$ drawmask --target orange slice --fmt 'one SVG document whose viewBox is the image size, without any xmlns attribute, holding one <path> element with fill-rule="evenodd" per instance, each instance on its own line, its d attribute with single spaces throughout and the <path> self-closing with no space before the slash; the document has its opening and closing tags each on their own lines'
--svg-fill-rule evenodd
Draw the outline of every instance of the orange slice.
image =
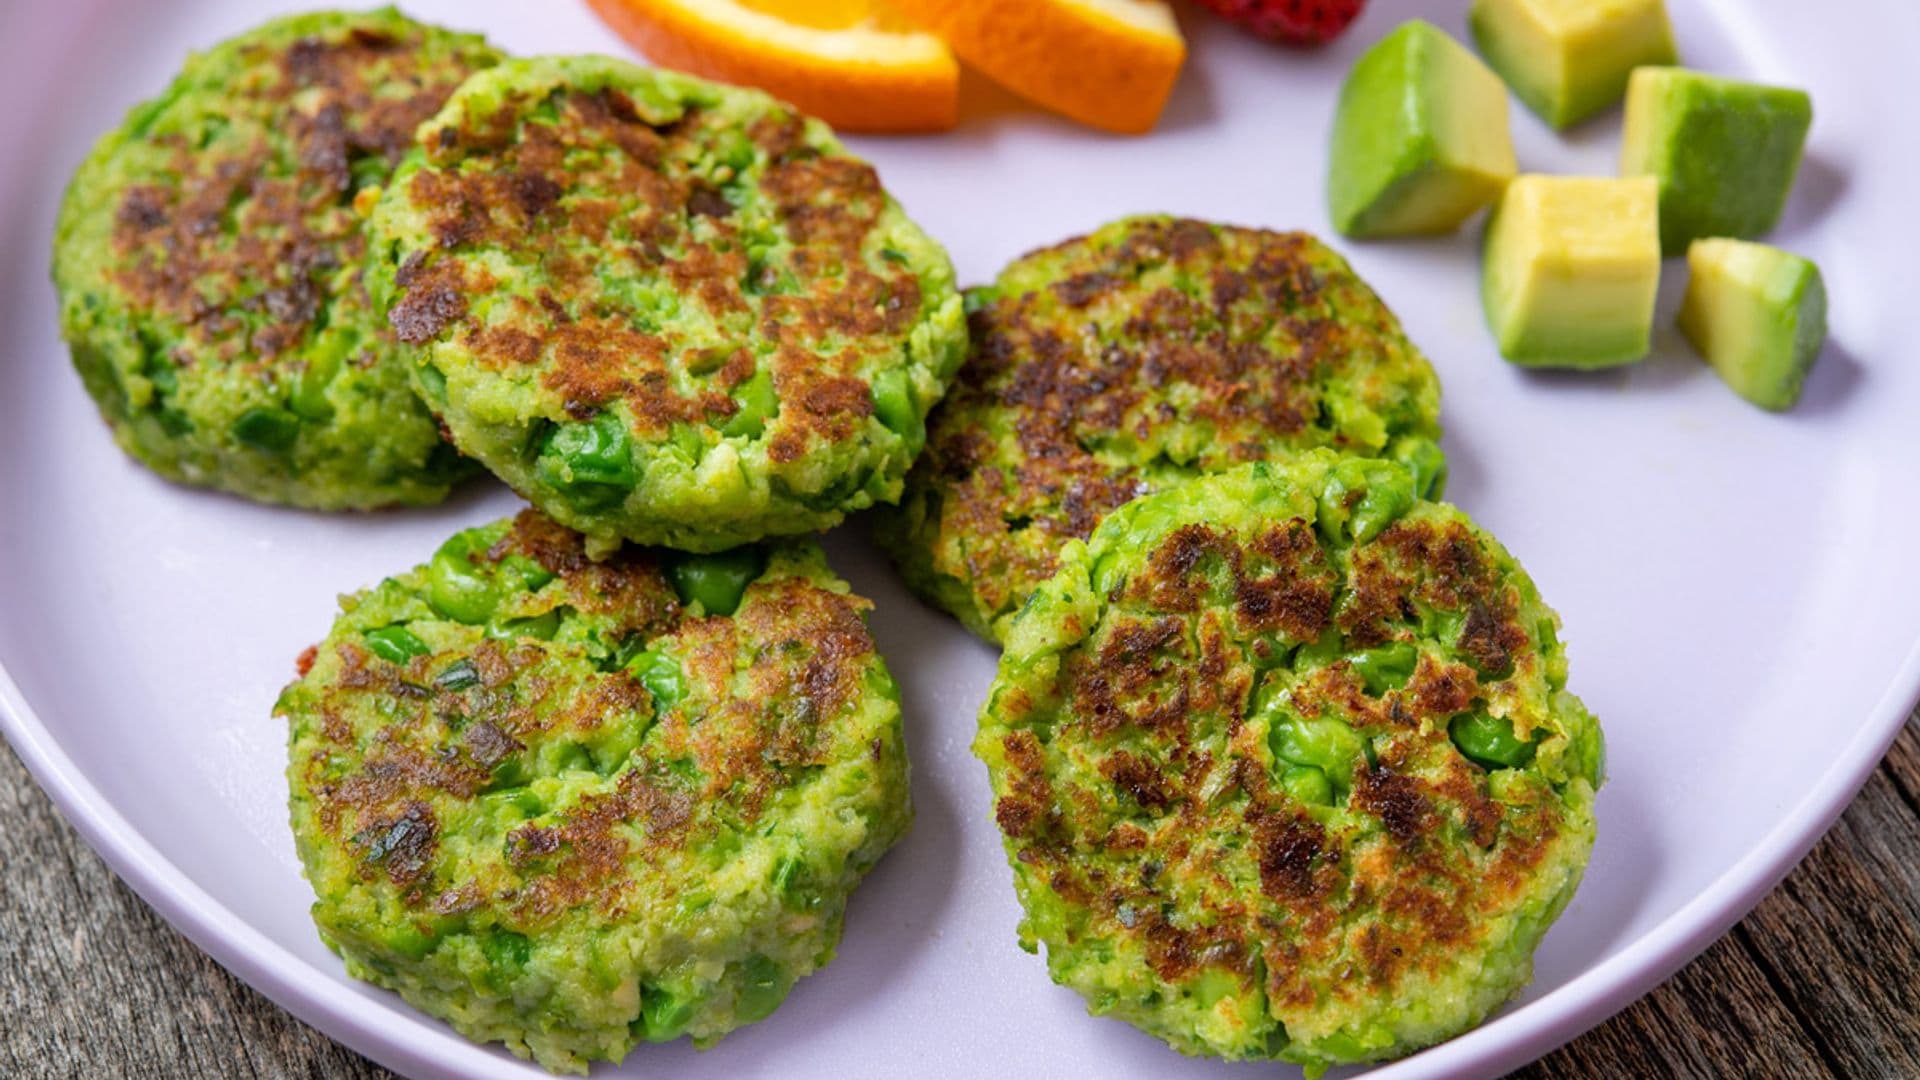
<svg viewBox="0 0 1920 1080">
<path fill-rule="evenodd" d="M 587 0 L 591 7 L 618 33 L 656 63 L 713 79 L 761 88 L 841 129 L 874 132 L 936 131 L 952 127 L 957 120 L 959 69 L 953 54 L 937 37 L 916 29 L 869 0 Z"/>
<path fill-rule="evenodd" d="M 1160 0 L 887 0 L 895 9 L 944 39 L 965 61 L 1015 92 L 1082 123 L 1119 133 L 1144 133 L 1156 124 L 1185 58 L 1185 46 L 1170 8 Z"/>
</svg>

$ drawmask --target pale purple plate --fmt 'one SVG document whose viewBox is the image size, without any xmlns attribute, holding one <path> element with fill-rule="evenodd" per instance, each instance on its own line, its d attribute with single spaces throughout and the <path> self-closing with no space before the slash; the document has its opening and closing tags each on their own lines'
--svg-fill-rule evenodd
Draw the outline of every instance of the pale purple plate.
<svg viewBox="0 0 1920 1080">
<path fill-rule="evenodd" d="M 1600 839 L 1586 883 L 1542 948 L 1529 992 L 1477 1031 L 1379 1071 L 1382 1076 L 1483 1075 L 1521 1063 L 1598 1022 L 1683 964 L 1732 923 L 1799 859 L 1854 793 L 1899 727 L 1920 685 L 1920 496 L 1920 349 L 1914 321 L 1919 75 L 1909 53 L 1920 34 L 1920 8 L 1898 0 L 1847 3 L 1845 19 L 1790 0 L 1670 0 L 1684 54 L 1695 67 L 1807 86 L 1817 102 L 1811 155 L 1777 241 L 1820 260 L 1833 296 L 1833 341 L 1794 414 L 1766 416 L 1730 394 L 1669 328 L 1685 268 L 1670 261 L 1655 358 L 1629 371 L 1578 377 L 1524 375 L 1498 360 L 1480 320 L 1474 230 L 1448 240 L 1346 247 L 1441 370 L 1455 499 L 1505 540 L 1565 617 L 1575 688 L 1605 721 L 1613 776 L 1599 803 Z M 314 935 L 283 809 L 283 733 L 268 711 L 299 650 L 326 631 L 335 596 L 423 558 L 452 529 L 511 511 L 514 497 L 486 483 L 436 511 L 341 518 L 280 511 L 166 485 L 124 458 L 108 440 L 57 339 L 47 262 L 54 208 L 66 177 L 96 135 L 164 83 L 188 49 L 250 26 L 284 3 L 71 1 L 0 6 L 0 200 L 0 653 L 0 721 L 43 786 L 123 877 L 217 959 L 310 1023 L 384 1063 L 417 1076 L 531 1075 L 532 1067 L 467 1041 L 388 994 L 351 983 Z M 854 526 L 829 540 L 835 564 L 878 604 L 873 625 L 905 690 L 919 816 L 915 830 L 855 897 L 840 957 L 769 1019 L 700 1054 L 685 1046 L 643 1047 L 610 1074 L 849 1076 L 1266 1076 L 1292 1068 L 1186 1060 L 1118 1022 L 1094 1020 L 1015 944 L 1016 913 L 982 771 L 966 748 L 995 655 L 907 594 Z M 1094 135 L 987 95 L 974 120 L 940 139 L 856 140 L 909 210 L 951 249 L 964 281 L 983 281 L 1010 257 L 1127 212 L 1162 210 L 1324 233 L 1323 144 L 1337 84 L 1353 57 L 1401 18 L 1419 13 L 1462 35 L 1465 1 L 1378 0 L 1350 37 L 1320 53 L 1268 49 L 1187 8 L 1194 60 L 1161 131 L 1141 141 Z M 410 3 L 417 15 L 486 30 L 511 51 L 624 51 L 576 2 Z M 1523 169 L 1612 173 L 1617 117 L 1560 139 L 1520 109 L 1514 121 Z"/>
</svg>

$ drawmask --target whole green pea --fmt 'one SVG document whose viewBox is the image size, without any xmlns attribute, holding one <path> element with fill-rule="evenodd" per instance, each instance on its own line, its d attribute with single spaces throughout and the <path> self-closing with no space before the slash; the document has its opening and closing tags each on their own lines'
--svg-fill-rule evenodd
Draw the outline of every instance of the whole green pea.
<svg viewBox="0 0 1920 1080">
<path fill-rule="evenodd" d="M 627 662 L 627 669 L 648 691 L 655 701 L 655 715 L 665 714 L 684 699 L 687 693 L 686 678 L 681 664 L 669 655 L 651 649 L 640 652 Z"/>
<path fill-rule="evenodd" d="M 736 998 L 736 1014 L 745 1022 L 757 1021 L 771 1014 L 784 999 L 791 984 L 785 971 L 778 964 L 761 954 L 755 952 L 742 966 L 742 982 Z"/>
<path fill-rule="evenodd" d="M 478 539 L 476 530 L 467 530 L 456 534 L 441 545 L 429 561 L 427 569 L 428 601 L 437 612 L 448 618 L 472 625 L 484 624 L 490 619 L 501 600 L 492 567 L 476 558 Z"/>
<path fill-rule="evenodd" d="M 658 1043 L 670 1041 L 682 1035 L 694 1016 L 694 998 L 685 988 L 671 987 L 648 983 L 641 987 L 641 1015 L 636 1024 L 638 1029 L 636 1033 L 648 1041 Z"/>
<path fill-rule="evenodd" d="M 1363 742 L 1359 734 L 1343 722 L 1332 719 L 1310 719 L 1294 716 L 1282 715 L 1273 722 L 1268 735 L 1269 748 L 1277 759 L 1291 764 L 1313 766 L 1324 772 L 1329 780 L 1344 784 L 1364 754 Z"/>
<path fill-rule="evenodd" d="M 1334 800 L 1334 790 L 1325 772 L 1313 766 L 1300 765 L 1287 768 L 1281 775 L 1281 785 L 1288 794 L 1297 800 L 1312 805 L 1331 805 Z"/>
<path fill-rule="evenodd" d="M 1319 500 L 1319 517 L 1323 530 L 1334 540 L 1343 532 L 1356 543 L 1368 542 L 1412 508 L 1415 502 L 1415 477 L 1406 468 L 1391 462 L 1374 459 L 1345 458 L 1330 470 Z"/>
<path fill-rule="evenodd" d="M 1387 645 L 1353 654 L 1349 659 L 1353 669 L 1363 680 L 1369 693 L 1378 696 L 1390 690 L 1404 687 L 1411 677 L 1417 665 L 1419 655 L 1415 646 L 1407 642 L 1394 642 Z"/>
<path fill-rule="evenodd" d="M 1488 769 L 1521 767 L 1532 761 L 1536 751 L 1535 742 L 1518 738 L 1510 720 L 1475 711 L 1456 717 L 1449 726 L 1450 737 L 1461 754 Z"/>
<path fill-rule="evenodd" d="M 536 462 L 537 475 L 545 482 L 582 504 L 596 504 L 623 499 L 639 480 L 632 456 L 632 439 L 625 422 L 613 411 L 603 411 L 587 422 L 571 421 L 554 426 Z"/>
<path fill-rule="evenodd" d="M 533 559 L 515 552 L 508 554 L 497 563 L 501 571 L 510 571 L 518 577 L 520 583 L 529 592 L 536 592 L 555 579 L 555 573 Z"/>
<path fill-rule="evenodd" d="M 759 577 L 766 567 L 766 552 L 755 544 L 710 554 L 679 554 L 669 557 L 666 568 L 669 579 L 683 604 L 701 606 L 708 615 L 728 616 L 736 611 L 748 586 Z"/>
</svg>

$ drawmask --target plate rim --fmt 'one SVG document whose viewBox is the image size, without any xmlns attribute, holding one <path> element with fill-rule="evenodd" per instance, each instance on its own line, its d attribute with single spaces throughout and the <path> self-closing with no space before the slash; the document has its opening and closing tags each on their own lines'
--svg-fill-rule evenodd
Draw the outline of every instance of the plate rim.
<svg viewBox="0 0 1920 1080">
<path fill-rule="evenodd" d="M 502 1059 L 491 1046 L 472 1042 L 428 1014 L 398 1016 L 313 966 L 233 912 L 159 852 L 74 762 L 0 661 L 0 729 L 39 785 L 97 855 L 153 909 L 226 969 L 306 1024 L 390 1069 L 408 1076 L 524 1076 L 529 1063 Z M 1598 1025 L 1667 979 L 1715 942 L 1793 870 L 1851 803 L 1901 730 L 1920 695 L 1920 643 L 1917 638 L 1856 736 L 1812 788 L 1757 844 L 1692 899 L 1615 955 L 1523 1006 L 1498 1013 L 1473 1030 L 1398 1061 L 1376 1066 L 1369 1074 L 1385 1079 L 1501 1073 L 1537 1058 Z"/>
</svg>

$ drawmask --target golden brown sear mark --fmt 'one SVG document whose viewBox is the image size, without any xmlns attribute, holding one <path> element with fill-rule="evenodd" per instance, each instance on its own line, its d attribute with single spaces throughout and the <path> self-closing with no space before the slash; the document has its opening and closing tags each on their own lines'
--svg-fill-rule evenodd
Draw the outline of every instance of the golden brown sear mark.
<svg viewBox="0 0 1920 1080">
<path fill-rule="evenodd" d="M 910 542 L 929 575 L 958 580 L 986 623 L 1003 620 L 1050 570 L 1062 540 L 1087 537 L 1109 512 L 1145 491 L 1191 476 L 1318 445 L 1377 455 L 1381 432 L 1435 434 L 1432 371 L 1402 335 L 1391 314 L 1339 258 L 1307 234 L 1227 228 L 1186 219 L 1148 218 L 1127 220 L 1016 261 L 994 285 L 971 295 L 971 355 L 930 425 L 928 448 L 909 483 L 907 506 L 927 509 Z M 1262 605 L 1284 603 L 1296 625 L 1314 621 L 1313 596 L 1249 597 L 1251 618 L 1269 618 Z"/>
<path fill-rule="evenodd" d="M 1458 650 L 1480 666 L 1483 637 L 1516 656 L 1530 643 L 1517 627 L 1513 590 L 1463 523 L 1403 520 L 1353 554 L 1352 577 L 1344 582 L 1311 524 L 1294 518 L 1268 523 L 1243 538 L 1224 527 L 1195 523 L 1175 526 L 1137 554 L 1137 567 L 1110 596 L 1100 627 L 1060 667 L 1053 715 L 1042 725 L 1024 726 L 1032 699 L 1008 692 L 998 699 L 1004 725 L 995 815 L 1018 864 L 1035 867 L 1062 902 L 1091 909 L 1095 934 L 1139 940 L 1157 976 L 1178 983 L 1204 967 L 1244 973 L 1249 956 L 1262 957 L 1270 1000 L 1304 1009 L 1327 993 L 1351 1001 L 1415 972 L 1440 972 L 1477 934 L 1481 913 L 1514 901 L 1558 835 L 1558 805 L 1504 806 L 1487 796 L 1483 771 L 1450 751 L 1446 720 L 1472 707 L 1485 690 L 1474 667 L 1423 657 L 1403 689 L 1381 698 L 1366 692 L 1344 662 L 1324 667 L 1293 685 L 1290 706 L 1304 717 L 1336 717 L 1377 741 L 1379 759 L 1333 781 L 1352 790 L 1345 809 L 1361 824 L 1334 831 L 1282 790 L 1262 763 L 1230 745 L 1248 696 L 1222 674 L 1245 666 L 1244 640 L 1276 626 L 1298 641 L 1313 641 L 1331 627 L 1335 596 L 1348 595 L 1343 611 L 1397 613 L 1417 600 L 1468 613 Z M 1089 792 L 1067 788 L 1060 764 L 1090 754 L 1120 813 L 1152 814 L 1115 822 Z M 1260 893 L 1255 898 L 1221 874 L 1240 859 L 1249 862 Z M 1356 962 L 1359 985 L 1328 977 L 1331 966 Z M 1450 845 L 1453 821 L 1484 857 Z M 1224 599 L 1242 626 L 1231 631 L 1215 612 Z M 1364 633 L 1378 629 L 1364 618 L 1346 629 Z M 1194 883 L 1173 900 L 1175 882 Z M 1353 930 L 1351 955 L 1341 927 Z"/>
<path fill-rule="evenodd" d="M 342 34 L 299 38 L 275 55 L 258 43 L 248 59 L 259 68 L 223 116 L 200 119 L 196 138 L 171 129 L 144 137 L 171 159 L 167 170 L 177 181 L 133 185 L 126 190 L 115 213 L 116 285 L 131 306 L 178 327 L 188 337 L 175 361 L 264 362 L 307 342 L 333 303 L 365 304 L 357 272 L 364 246 L 359 219 L 349 205 L 362 162 L 377 162 L 368 173 L 383 176 L 401 159 L 417 126 L 434 113 L 469 71 L 458 60 L 422 56 L 419 44 L 364 26 Z"/>
<path fill-rule="evenodd" d="M 761 117 L 745 129 L 756 151 L 755 164 L 713 175 L 701 163 L 733 134 L 726 121 L 694 103 L 672 123 L 654 122 L 618 89 L 587 92 L 561 88 L 513 102 L 478 129 L 447 128 L 430 141 L 429 166 L 411 176 L 408 195 L 437 245 L 406 255 L 391 319 L 402 340 L 421 345 L 455 333 L 462 348 L 486 369 L 545 368 L 541 381 L 576 419 L 623 401 L 636 431 L 658 439 L 675 423 L 726 418 L 739 408 L 728 392 L 752 374 L 753 356 L 713 369 L 714 342 L 691 339 L 678 322 L 634 308 L 630 288 L 655 280 L 739 338 L 755 332 L 775 346 L 770 361 L 782 407 L 769 422 L 770 457 L 779 463 L 797 460 L 816 444 L 851 439 L 872 409 L 871 394 L 856 375 L 874 350 L 890 350 L 920 316 L 922 299 L 915 274 L 883 260 L 869 266 L 864 246 L 889 204 L 870 165 L 813 148 L 801 119 L 782 109 Z M 503 254 L 538 284 L 539 298 L 512 296 L 483 323 L 469 303 L 478 293 L 504 284 L 475 278 L 481 253 Z M 746 253 L 759 240 L 740 231 L 769 212 L 786 240 L 785 254 L 766 264 L 751 263 Z M 765 207 L 760 215 L 741 215 L 740 205 Z M 552 122 L 532 118 L 550 108 Z"/>
<path fill-rule="evenodd" d="M 1420 605 L 1456 614 L 1463 619 L 1458 639 L 1451 644 L 1471 659 L 1482 676 L 1504 678 L 1530 643 L 1527 630 L 1518 620 L 1518 597 L 1463 524 L 1454 520 L 1443 525 L 1403 519 L 1388 527 L 1374 543 L 1355 550 L 1348 594 L 1337 617 L 1341 630 L 1353 642 L 1366 647 L 1387 640 L 1394 625 L 1417 623 Z"/>
<path fill-rule="evenodd" d="M 457 807 L 486 797 L 504 764 L 554 741 L 589 737 L 613 724 L 644 723 L 651 737 L 605 785 L 557 813 L 519 825 L 501 839 L 502 876 L 471 904 L 497 903 L 511 909 L 520 925 L 536 926 L 582 904 L 617 911 L 653 854 L 700 843 L 717 829 L 751 827 L 796 772 L 826 764 L 835 750 L 832 724 L 860 701 L 876 648 L 862 616 L 866 602 L 796 577 L 762 578 L 732 617 L 690 618 L 649 550 L 627 547 L 600 562 L 587 557 L 581 536 L 528 509 L 474 559 L 487 565 L 522 556 L 555 576 L 537 594 L 558 608 L 614 618 L 613 632 L 680 655 L 694 707 L 656 711 L 651 693 L 626 669 L 602 670 L 583 685 L 570 659 L 578 646 L 482 639 L 460 656 L 468 675 L 454 692 L 436 684 L 448 657 L 418 655 L 402 666 L 375 659 L 354 639 L 337 642 L 338 672 L 320 697 L 323 746 L 300 766 L 324 832 L 352 849 L 364 874 L 385 876 L 418 908 L 456 904 L 475 886 L 443 873 L 440 844 Z"/>
</svg>

